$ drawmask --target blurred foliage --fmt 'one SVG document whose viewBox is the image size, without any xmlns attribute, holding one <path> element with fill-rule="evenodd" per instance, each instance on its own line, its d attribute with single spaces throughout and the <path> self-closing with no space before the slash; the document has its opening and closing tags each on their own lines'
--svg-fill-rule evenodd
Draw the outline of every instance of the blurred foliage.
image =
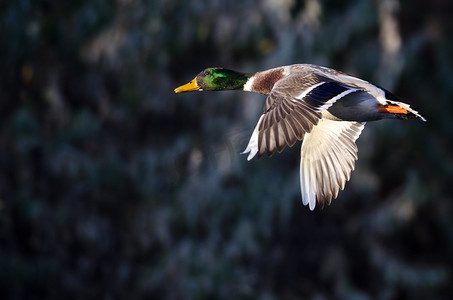
<svg viewBox="0 0 453 300">
<path fill-rule="evenodd" d="M 400 0 L 326 1 L 315 0 L 217 1 L 141 0 L 49 1 L 19 0 L 0 3 L 0 293 L 2 299 L 408 299 L 447 299 L 453 292 L 453 185 L 453 128 L 450 124 L 453 94 L 453 29 L 451 1 Z M 301 205 L 298 174 L 299 146 L 286 149 L 282 154 L 249 162 L 238 153 L 244 148 L 261 111 L 265 97 L 239 92 L 173 94 L 173 88 L 190 80 L 206 66 L 222 66 L 250 72 L 288 64 L 305 62 L 320 64 L 343 70 L 391 89 L 404 100 L 418 106 L 429 122 L 389 120 L 368 124 L 359 141 L 359 159 L 351 180 L 330 207 L 312 212 Z"/>
</svg>

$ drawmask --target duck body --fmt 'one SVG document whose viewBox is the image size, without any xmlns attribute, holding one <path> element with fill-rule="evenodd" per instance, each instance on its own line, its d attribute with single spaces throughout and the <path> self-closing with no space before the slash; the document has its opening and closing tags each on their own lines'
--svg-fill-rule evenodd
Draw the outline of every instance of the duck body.
<svg viewBox="0 0 453 300">
<path fill-rule="evenodd" d="M 266 153 L 270 156 L 276 152 L 280 152 L 287 146 L 293 146 L 297 140 L 303 140 L 301 151 L 300 178 L 302 200 L 312 211 L 317 203 L 322 206 L 330 204 L 332 198 L 336 198 L 340 189 L 342 190 L 349 179 L 358 156 L 355 142 L 363 129 L 366 122 L 389 118 L 398 118 L 402 119 L 419 118 L 426 121 L 420 114 L 388 91 L 366 81 L 332 69 L 310 64 L 296 64 L 254 73 L 242 73 L 220 68 L 209 68 L 204 70 L 191 82 L 176 89 L 175 92 L 216 90 L 241 90 L 259 93 L 267 96 L 263 112 L 243 153 L 248 153 L 248 161 L 256 155 L 261 156 Z"/>
<path fill-rule="evenodd" d="M 395 105 L 395 102 L 407 108 L 409 106 L 401 102 L 398 98 L 388 91 L 366 81 L 336 70 L 311 64 L 297 64 L 275 68 L 261 72 L 256 72 L 245 85 L 243 90 L 262 94 L 269 95 L 277 82 L 290 75 L 285 84 L 281 83 L 281 89 L 285 91 L 284 97 L 290 96 L 295 97 L 299 96 L 302 91 L 308 91 L 312 93 L 311 97 L 317 97 L 317 100 L 322 101 L 321 96 L 325 99 L 331 99 L 338 95 L 338 99 L 331 100 L 332 103 L 327 110 L 333 117 L 328 114 L 323 114 L 323 117 L 336 120 L 365 122 L 378 120 L 388 118 L 411 118 L 404 111 L 403 115 L 389 113 L 385 111 L 379 111 L 378 106 Z"/>
</svg>

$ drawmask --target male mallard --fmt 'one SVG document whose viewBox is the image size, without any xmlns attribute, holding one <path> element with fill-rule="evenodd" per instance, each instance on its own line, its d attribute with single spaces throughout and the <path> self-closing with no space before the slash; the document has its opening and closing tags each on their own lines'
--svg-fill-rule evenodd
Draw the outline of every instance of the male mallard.
<svg viewBox="0 0 453 300">
<path fill-rule="evenodd" d="M 257 153 L 259 157 L 265 153 L 270 156 L 276 151 L 280 152 L 288 145 L 292 147 L 297 140 L 303 140 L 301 149 L 300 180 L 303 205 L 309 205 L 310 210 L 314 209 L 317 201 L 321 206 L 331 203 L 331 199 L 337 197 L 339 189 L 343 190 L 357 159 L 357 147 L 355 143 L 367 121 L 372 121 L 387 118 L 397 118 L 402 119 L 417 118 L 426 121 L 421 115 L 407 104 L 400 102 L 398 98 L 386 90 L 363 80 L 329 68 L 308 64 L 296 64 L 254 73 L 242 73 L 221 68 L 208 68 L 201 72 L 189 83 L 175 89 L 176 93 L 194 91 L 241 90 L 267 95 L 264 110 L 253 132 L 247 147 L 243 153 L 249 153 L 247 160 L 252 159 Z"/>
</svg>

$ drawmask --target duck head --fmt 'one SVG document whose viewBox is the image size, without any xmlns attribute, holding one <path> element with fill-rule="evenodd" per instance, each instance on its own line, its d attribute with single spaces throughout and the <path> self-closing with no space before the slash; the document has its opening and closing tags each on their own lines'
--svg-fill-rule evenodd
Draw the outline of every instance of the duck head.
<svg viewBox="0 0 453 300">
<path fill-rule="evenodd" d="M 253 74 L 242 73 L 222 68 L 207 68 L 198 74 L 193 80 L 186 84 L 175 89 L 175 93 L 187 92 L 192 91 L 208 91 L 229 90 L 233 90 L 242 89 L 248 80 Z"/>
</svg>

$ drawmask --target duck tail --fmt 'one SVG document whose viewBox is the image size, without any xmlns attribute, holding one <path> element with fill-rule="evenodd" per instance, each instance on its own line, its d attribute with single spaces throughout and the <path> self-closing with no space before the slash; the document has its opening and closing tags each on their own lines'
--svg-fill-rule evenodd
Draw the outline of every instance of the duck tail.
<svg viewBox="0 0 453 300">
<path fill-rule="evenodd" d="M 391 105 L 395 105 L 407 111 L 403 113 L 395 113 L 396 117 L 400 119 L 409 119 L 418 118 L 425 122 L 426 122 L 426 119 L 416 110 L 418 109 L 411 108 L 410 105 L 402 102 L 395 101 L 389 100 L 387 98 L 387 102 Z"/>
</svg>

